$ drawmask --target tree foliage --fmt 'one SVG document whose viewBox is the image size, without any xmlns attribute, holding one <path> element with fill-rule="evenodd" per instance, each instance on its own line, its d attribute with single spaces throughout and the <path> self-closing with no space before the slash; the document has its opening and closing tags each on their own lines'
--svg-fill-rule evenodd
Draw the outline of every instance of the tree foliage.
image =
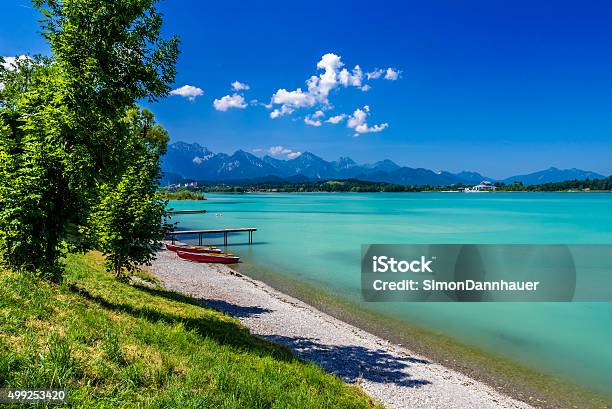
<svg viewBox="0 0 612 409">
<path fill-rule="evenodd" d="M 154 100 L 167 95 L 175 74 L 175 64 L 178 54 L 177 38 L 164 39 L 161 35 L 162 17 L 154 8 L 155 0 L 119 0 L 110 2 L 102 0 L 34 0 L 34 5 L 43 13 L 42 32 L 51 45 L 52 56 L 20 59 L 14 67 L 0 68 L 0 210 L 0 259 L 13 269 L 34 271 L 56 278 L 61 270 L 58 260 L 62 252 L 86 248 L 94 241 L 77 233 L 91 231 L 86 228 L 92 211 L 102 199 L 107 197 L 109 186 L 116 187 L 126 176 L 125 162 L 140 157 L 142 144 L 131 127 L 135 123 L 126 120 L 138 99 Z M 134 171 L 144 175 L 143 165 Z"/>
<path fill-rule="evenodd" d="M 165 153 L 168 139 L 167 132 L 160 126 L 155 124 L 153 116 L 148 110 L 141 111 L 134 109 L 129 111 L 126 118 L 133 146 L 130 152 L 132 157 L 127 160 L 125 168 L 116 182 L 108 182 L 101 188 L 102 198 L 95 207 L 90 220 L 90 227 L 97 246 L 106 256 L 107 269 L 112 270 L 117 278 L 126 278 L 125 274 L 134 271 L 139 264 L 146 264 L 151 261 L 157 244 L 163 237 L 167 229 L 165 224 L 159 223 L 166 218 L 166 203 L 158 190 L 161 171 L 159 159 Z"/>
</svg>

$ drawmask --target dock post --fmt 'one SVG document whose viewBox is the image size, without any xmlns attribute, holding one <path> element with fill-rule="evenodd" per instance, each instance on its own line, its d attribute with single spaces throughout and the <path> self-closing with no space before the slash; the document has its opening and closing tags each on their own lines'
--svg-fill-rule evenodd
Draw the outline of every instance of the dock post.
<svg viewBox="0 0 612 409">
<path fill-rule="evenodd" d="M 198 238 L 199 246 L 202 246 L 202 233 L 199 233 Z"/>
<path fill-rule="evenodd" d="M 175 235 L 173 232 L 171 235 L 171 240 L 172 244 L 175 244 Z"/>
<path fill-rule="evenodd" d="M 226 232 L 224 232 L 224 246 L 227 246 L 228 242 L 228 233 Z"/>
</svg>

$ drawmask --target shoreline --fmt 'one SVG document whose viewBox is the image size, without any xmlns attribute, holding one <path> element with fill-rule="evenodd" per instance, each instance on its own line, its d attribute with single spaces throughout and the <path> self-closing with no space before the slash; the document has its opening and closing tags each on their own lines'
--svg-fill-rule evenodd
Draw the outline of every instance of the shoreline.
<svg viewBox="0 0 612 409">
<path fill-rule="evenodd" d="M 453 369 L 435 362 L 403 346 L 395 344 L 364 330 L 340 320 L 314 307 L 224 265 L 200 264 L 179 260 L 173 252 L 161 250 L 149 270 L 160 282 L 164 288 L 191 296 L 205 304 L 237 318 L 255 335 L 289 347 L 300 358 L 317 363 L 329 372 L 334 373 L 347 382 L 358 385 L 370 396 L 389 408 L 473 408 L 529 408 L 533 406 L 502 393 L 490 386 Z"/>
<path fill-rule="evenodd" d="M 565 408 L 571 409 L 582 408 L 612 408 L 612 397 L 571 382 L 520 364 L 505 357 L 464 344 L 448 336 L 362 308 L 347 300 L 343 300 L 326 293 L 324 289 L 288 278 L 283 275 L 266 271 L 265 278 L 256 277 L 255 280 L 264 282 L 275 290 L 303 301 L 315 309 L 399 346 L 404 346 L 419 355 L 426 356 L 432 360 L 489 386 L 501 393 L 523 402 L 528 402 L 536 407 L 556 409 Z M 253 279 L 252 271 L 239 265 L 237 271 Z"/>
</svg>

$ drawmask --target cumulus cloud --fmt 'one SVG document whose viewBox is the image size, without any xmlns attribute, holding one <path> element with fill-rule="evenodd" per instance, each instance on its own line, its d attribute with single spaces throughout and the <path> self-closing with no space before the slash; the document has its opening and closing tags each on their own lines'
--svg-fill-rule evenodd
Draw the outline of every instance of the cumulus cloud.
<svg viewBox="0 0 612 409">
<path fill-rule="evenodd" d="M 376 70 L 366 73 L 366 76 L 368 80 L 374 79 L 378 79 L 386 72 L 382 69 L 374 69 Z"/>
<path fill-rule="evenodd" d="M 268 153 L 271 155 L 275 156 L 287 154 L 293 151 L 291 151 L 291 150 L 282 146 L 273 146 L 268 149 Z"/>
<path fill-rule="evenodd" d="M 367 82 L 380 79 L 396 81 L 402 71 L 390 67 L 386 69 L 378 68 L 372 71 L 365 72 L 360 65 L 356 65 L 351 69 L 347 68 L 339 55 L 332 53 L 327 53 L 316 63 L 317 73 L 306 80 L 306 88 L 299 87 L 294 90 L 289 90 L 285 88 L 279 88 L 272 96 L 269 104 L 263 106 L 271 110 L 269 114 L 272 119 L 291 114 L 300 109 L 312 109 L 316 111 L 304 117 L 304 123 L 308 125 L 318 127 L 324 123 L 337 124 L 346 119 L 349 127 L 355 130 L 356 134 L 375 132 L 380 132 L 388 127 L 387 123 L 370 126 L 367 123 L 368 110 L 357 109 L 352 115 L 342 114 L 333 116 L 324 121 L 325 111 L 333 107 L 330 101 L 334 89 L 353 87 L 365 92 L 371 90 L 371 85 Z"/>
<path fill-rule="evenodd" d="M 318 106 L 324 109 L 331 106 L 329 98 L 334 89 L 340 87 L 355 87 L 363 91 L 368 91 L 372 86 L 363 83 L 367 80 L 379 79 L 384 76 L 390 79 L 398 79 L 399 71 L 390 68 L 386 71 L 380 68 L 364 74 L 363 68 L 356 64 L 352 70 L 347 69 L 340 56 L 333 53 L 326 53 L 316 65 L 317 70 L 322 71 L 317 75 L 313 75 L 306 80 L 306 91 L 300 87 L 291 91 L 284 88 L 278 89 L 272 96 L 269 109 L 274 109 L 270 115 L 273 119 L 293 113 L 296 109 L 313 107 Z"/>
<path fill-rule="evenodd" d="M 289 159 L 293 159 L 300 156 L 302 153 L 298 151 L 292 151 L 294 150 L 278 145 L 280 146 L 274 146 L 270 147 L 267 151 L 268 154 L 274 156 L 285 156 Z M 257 152 L 262 152 L 265 150 L 261 149 L 255 149 L 252 151 Z"/>
<path fill-rule="evenodd" d="M 270 117 L 273 119 L 284 115 L 288 115 L 294 112 L 294 109 L 290 107 L 287 105 L 282 105 L 280 109 L 275 109 L 270 113 Z"/>
<path fill-rule="evenodd" d="M 402 71 L 391 69 L 393 68 L 388 68 L 386 71 L 384 79 L 394 81 L 398 79 L 401 72 Z"/>
<path fill-rule="evenodd" d="M 394 81 L 398 79 L 401 71 L 390 67 L 385 70 L 383 69 L 376 69 L 373 71 L 365 73 L 368 80 L 373 80 L 381 78 L 381 77 L 385 79 Z"/>
<path fill-rule="evenodd" d="M 345 67 L 339 73 L 339 80 L 342 85 L 346 87 L 349 86 L 361 87 L 362 83 L 363 76 L 363 72 L 359 65 L 356 65 L 353 69 L 351 74 Z"/>
<path fill-rule="evenodd" d="M 315 96 L 308 92 L 304 92 L 300 87 L 293 91 L 288 91 L 285 89 L 279 89 L 272 97 L 272 104 L 280 105 L 280 109 L 276 109 L 272 112 L 276 115 L 270 115 L 273 118 L 293 113 L 298 108 L 306 108 L 314 106 L 316 102 Z"/>
<path fill-rule="evenodd" d="M 311 126 L 318 127 L 322 125 L 322 122 L 319 120 L 311 118 L 313 117 L 307 116 L 303 119 L 306 124 Z"/>
<path fill-rule="evenodd" d="M 341 114 L 339 115 L 333 116 L 329 118 L 326 122 L 332 124 L 337 124 L 344 120 L 346 116 L 346 114 Z"/>
<path fill-rule="evenodd" d="M 244 96 L 237 94 L 230 95 L 226 95 L 219 99 L 215 99 L 213 102 L 214 107 L 216 110 L 225 112 L 229 109 L 233 108 L 242 109 L 246 108 L 248 104 L 245 101 Z"/>
<path fill-rule="evenodd" d="M 175 89 L 170 92 L 170 95 L 180 96 L 186 98 L 190 101 L 194 101 L 198 97 L 203 95 L 204 91 L 200 88 L 195 86 L 189 85 L 185 85 Z"/>
<path fill-rule="evenodd" d="M 232 90 L 237 91 L 245 91 L 250 89 L 250 87 L 248 84 L 235 80 L 237 81 L 232 82 L 231 87 L 232 85 Z"/>
<path fill-rule="evenodd" d="M 368 105 L 364 105 L 363 109 L 356 109 L 351 116 L 348 117 L 347 124 L 348 127 L 355 130 L 354 136 L 358 136 L 360 134 L 381 132 L 388 127 L 388 123 L 384 123 L 371 126 L 367 125 L 367 116 L 370 115 L 370 109 Z"/>
</svg>

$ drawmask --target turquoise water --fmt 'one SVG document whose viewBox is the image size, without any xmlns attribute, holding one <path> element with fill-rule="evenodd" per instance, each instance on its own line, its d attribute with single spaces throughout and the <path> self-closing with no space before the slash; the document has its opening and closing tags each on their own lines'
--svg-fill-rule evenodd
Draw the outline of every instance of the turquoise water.
<svg viewBox="0 0 612 409">
<path fill-rule="evenodd" d="M 612 303 L 366 303 L 360 300 L 360 244 L 379 243 L 557 243 L 612 244 L 612 194 L 580 193 L 497 193 L 491 194 L 423 193 L 323 194 L 306 193 L 302 194 L 256 194 L 232 195 L 210 194 L 207 201 L 172 201 L 169 206 L 178 209 L 206 208 L 209 213 L 175 216 L 182 229 L 246 227 L 256 227 L 253 246 L 246 245 L 246 235 L 229 237 L 230 250 L 239 254 L 247 267 L 273 271 L 320 288 L 367 308 L 444 334 L 481 349 L 499 354 L 543 372 L 561 376 L 570 381 L 612 394 Z M 222 238 L 211 238 L 208 242 L 222 244 Z"/>
</svg>

